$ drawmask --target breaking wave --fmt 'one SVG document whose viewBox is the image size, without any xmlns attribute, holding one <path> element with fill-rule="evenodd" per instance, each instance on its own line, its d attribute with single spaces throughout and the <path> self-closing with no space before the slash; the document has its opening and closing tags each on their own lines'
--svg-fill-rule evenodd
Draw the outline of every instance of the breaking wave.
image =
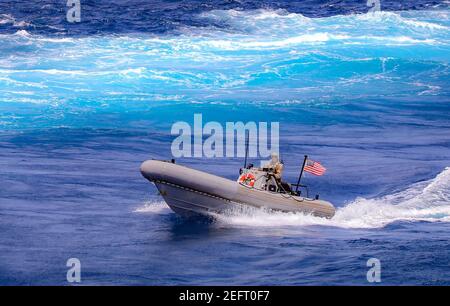
<svg viewBox="0 0 450 306">
<path fill-rule="evenodd" d="M 70 117 L 85 111 L 102 111 L 107 107 L 122 112 L 129 112 L 129 105 L 134 104 L 144 110 L 162 101 L 191 104 L 236 101 L 240 103 L 300 103 L 323 100 L 337 95 L 341 97 L 432 96 L 447 94 L 450 17 L 449 10 L 401 12 L 380 12 L 373 14 L 336 15 L 331 17 L 311 18 L 281 10 L 212 10 L 196 17 L 206 21 L 207 27 L 180 26 L 175 33 L 160 35 L 143 34 L 75 36 L 41 36 L 20 27 L 14 28 L 14 34 L 0 34 L 0 102 L 17 106 L 11 110 L 14 115 L 23 113 L 22 103 L 43 107 L 49 106 L 57 115 L 49 117 L 46 110 L 42 116 L 48 120 L 31 120 L 27 117 L 1 120 L 0 129 L 90 125 L 99 125 L 98 121 L 81 120 Z M 16 22 L 13 15 L 0 15 L 0 23 L 10 24 Z"/>
</svg>

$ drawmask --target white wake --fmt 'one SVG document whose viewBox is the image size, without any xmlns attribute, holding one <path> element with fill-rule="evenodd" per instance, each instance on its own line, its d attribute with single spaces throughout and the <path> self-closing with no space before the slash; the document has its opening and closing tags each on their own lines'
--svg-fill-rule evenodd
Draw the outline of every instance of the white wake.
<svg viewBox="0 0 450 306">
<path fill-rule="evenodd" d="M 134 212 L 139 213 L 160 214 L 167 214 L 172 212 L 171 210 L 164 201 L 146 201 L 142 206 L 138 207 L 134 210 Z"/>
<path fill-rule="evenodd" d="M 450 168 L 447 168 L 433 179 L 415 184 L 403 191 L 382 197 L 373 199 L 358 198 L 342 208 L 338 208 L 335 216 L 331 220 L 298 213 L 289 213 L 275 212 L 262 209 L 247 208 L 243 210 L 231 210 L 227 214 L 215 216 L 221 225 L 267 227 L 320 225 L 344 228 L 379 228 L 396 221 L 409 221 L 450 222 Z"/>
</svg>

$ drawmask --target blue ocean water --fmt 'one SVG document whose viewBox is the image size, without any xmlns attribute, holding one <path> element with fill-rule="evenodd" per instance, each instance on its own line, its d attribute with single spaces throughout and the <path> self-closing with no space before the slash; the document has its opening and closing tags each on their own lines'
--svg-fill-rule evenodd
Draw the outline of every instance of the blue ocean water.
<svg viewBox="0 0 450 306">
<path fill-rule="evenodd" d="M 365 1 L 82 1 L 82 22 L 71 24 L 65 20 L 65 1 L 7 1 L 0 4 L 0 284 L 66 284 L 66 260 L 76 256 L 82 263 L 82 284 L 154 284 L 244 285 L 351 284 L 366 285 L 367 259 L 378 258 L 381 262 L 382 284 L 450 285 L 450 70 L 450 13 L 447 1 L 381 1 L 382 12 L 368 13 Z M 171 158 L 171 125 L 178 120 L 192 122 L 194 114 L 201 113 L 204 121 L 280 121 L 281 155 L 287 168 L 285 178 L 294 181 L 304 153 L 321 162 L 329 169 L 323 178 L 305 177 L 305 182 L 339 208 L 332 221 L 303 215 L 250 210 L 219 217 L 214 223 L 181 219 L 166 206 L 154 187 L 140 176 L 139 163 L 150 158 Z M 235 180 L 243 160 L 236 158 L 195 159 L 186 157 L 177 162 Z"/>
</svg>

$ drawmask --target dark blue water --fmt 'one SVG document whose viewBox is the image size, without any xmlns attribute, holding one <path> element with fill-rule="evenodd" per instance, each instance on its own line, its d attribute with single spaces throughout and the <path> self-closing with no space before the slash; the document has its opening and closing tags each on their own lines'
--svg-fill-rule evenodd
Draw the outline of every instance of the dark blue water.
<svg viewBox="0 0 450 306">
<path fill-rule="evenodd" d="M 446 1 L 381 1 L 382 12 L 368 15 L 365 1 L 82 1 L 81 23 L 67 23 L 65 1 L 1 1 L 0 6 L 0 284 L 66 284 L 66 260 L 76 256 L 82 263 L 82 284 L 366 284 L 366 261 L 372 257 L 382 261 L 382 284 L 450 284 L 450 168 L 450 93 L 449 62 L 450 12 Z M 150 158 L 171 158 L 171 125 L 180 120 L 192 122 L 195 113 L 203 113 L 203 121 L 249 121 L 280 122 L 280 150 L 287 169 L 284 177 L 293 182 L 304 153 L 321 162 L 329 169 L 324 177 L 305 176 L 305 183 L 339 208 L 331 221 L 310 216 L 259 211 L 233 212 L 211 223 L 181 219 L 167 208 L 155 188 L 140 176 L 139 163 Z M 177 162 L 236 180 L 241 158 L 182 159 Z"/>
</svg>

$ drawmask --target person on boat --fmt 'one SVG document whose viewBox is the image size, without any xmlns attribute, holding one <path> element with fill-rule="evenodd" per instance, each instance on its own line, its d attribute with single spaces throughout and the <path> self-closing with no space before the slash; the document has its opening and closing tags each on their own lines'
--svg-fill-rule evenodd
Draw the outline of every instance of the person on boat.
<svg viewBox="0 0 450 306">
<path fill-rule="evenodd" d="M 277 181 L 281 181 L 283 169 L 283 164 L 279 159 L 278 153 L 274 152 L 272 152 L 271 155 L 271 159 L 269 162 L 269 163 L 265 166 L 271 170 L 273 175 Z"/>
<path fill-rule="evenodd" d="M 291 189 L 290 185 L 282 180 L 282 175 L 284 166 L 282 160 L 281 162 L 278 155 L 276 152 L 272 152 L 271 156 L 271 160 L 269 162 L 266 166 L 266 168 L 269 168 L 271 172 L 270 172 L 268 177 L 274 177 L 281 191 L 279 192 L 287 193 L 291 193 Z"/>
</svg>

